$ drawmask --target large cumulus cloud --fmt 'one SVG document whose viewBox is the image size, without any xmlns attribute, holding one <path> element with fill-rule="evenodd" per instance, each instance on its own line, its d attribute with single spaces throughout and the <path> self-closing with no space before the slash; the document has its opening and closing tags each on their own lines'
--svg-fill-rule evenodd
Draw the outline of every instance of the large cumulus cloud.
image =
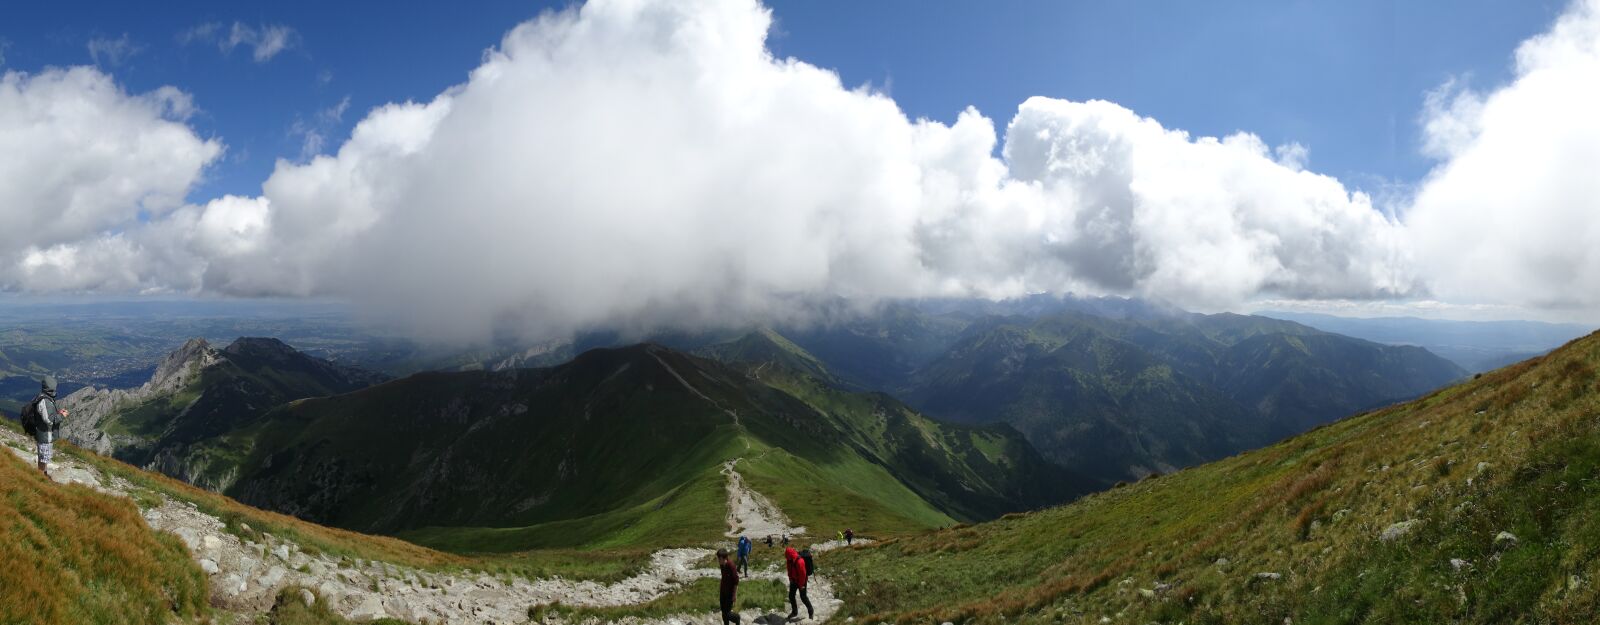
<svg viewBox="0 0 1600 625">
<path fill-rule="evenodd" d="M 413 320 L 434 336 L 447 331 L 475 337 L 498 325 L 558 333 L 586 325 L 719 324 L 765 319 L 810 296 L 872 298 L 961 294 L 999 297 L 1041 291 L 1138 293 L 1206 306 L 1225 305 L 1264 291 L 1311 297 L 1401 294 L 1413 288 L 1395 249 L 1395 226 L 1333 180 L 1280 164 L 1254 136 L 1194 139 L 1109 103 L 1029 100 L 1007 129 L 1003 159 L 993 157 L 997 136 L 993 122 L 970 109 L 950 125 L 908 118 L 887 95 L 843 86 L 835 73 L 792 59 L 774 58 L 764 45 L 771 19 L 767 9 L 749 1 L 595 2 L 514 28 L 464 83 L 430 102 L 389 105 L 370 112 L 338 153 L 302 164 L 283 161 L 263 189 L 271 209 L 254 251 L 209 264 L 205 287 L 243 294 L 350 294 Z"/>
<path fill-rule="evenodd" d="M 166 274 L 139 267 L 109 267 L 79 252 L 84 240 L 103 235 L 106 254 L 131 245 L 118 231 L 143 219 L 162 219 L 179 207 L 208 164 L 221 155 L 222 143 L 198 136 L 184 121 L 193 109 L 188 95 L 170 86 L 143 94 L 127 94 L 107 75 L 88 66 L 29 74 L 8 70 L 0 80 L 0 231 L 9 243 L 0 251 L 0 282 L 22 287 L 125 288 L 166 280 Z"/>
<path fill-rule="evenodd" d="M 477 340 L 499 330 L 549 336 L 591 326 L 708 326 L 770 320 L 813 298 L 847 297 L 854 301 L 935 295 L 1005 296 L 1044 291 L 1147 295 L 1198 308 L 1225 308 L 1257 296 L 1301 299 L 1406 297 L 1426 293 L 1439 251 L 1416 231 L 1437 226 L 1434 214 L 1460 201 L 1434 189 L 1491 134 L 1500 95 L 1435 96 L 1428 123 L 1431 150 L 1445 159 L 1402 224 L 1376 210 L 1367 196 L 1305 169 L 1307 151 L 1297 144 L 1270 148 L 1255 136 L 1193 137 L 1112 103 L 1029 99 L 1002 130 L 971 108 L 950 124 L 907 118 L 890 97 L 869 89 L 846 87 L 831 71 L 771 54 L 765 43 L 772 16 L 754 0 L 593 0 L 581 7 L 541 17 L 512 29 L 463 83 L 427 102 L 395 103 L 370 110 L 335 153 L 305 161 L 280 161 L 258 197 L 230 197 L 154 211 L 155 217 L 58 243 L 14 264 L 69 285 L 109 285 L 250 295 L 338 295 L 351 297 L 437 340 Z M 1535 41 L 1523 47 L 1523 84 L 1535 66 L 1565 66 L 1593 51 Z M 169 194 L 146 192 L 138 202 L 167 207 Z M 1547 38 L 1595 37 L 1560 25 Z M 1491 179 L 1486 170 L 1469 170 L 1458 177 Z M 1586 161 L 1575 142 L 1565 158 Z M 1471 209 L 1492 212 L 1489 195 Z"/>
<path fill-rule="evenodd" d="M 1422 266 L 1441 298 L 1592 311 L 1600 307 L 1600 0 L 1582 0 L 1573 4 L 1549 31 L 1524 42 L 1516 52 L 1516 77 L 1510 84 L 1485 93 L 1464 88 L 1455 80 L 1431 95 L 1422 119 L 1429 153 L 1442 160 L 1421 186 L 1405 220 Z"/>
</svg>

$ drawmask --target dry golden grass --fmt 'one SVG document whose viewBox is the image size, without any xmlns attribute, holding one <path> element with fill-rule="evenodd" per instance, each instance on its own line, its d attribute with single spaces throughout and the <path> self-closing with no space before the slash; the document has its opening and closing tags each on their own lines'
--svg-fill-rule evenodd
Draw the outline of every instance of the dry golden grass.
<svg viewBox="0 0 1600 625">
<path fill-rule="evenodd" d="M 206 579 L 176 538 L 150 530 L 130 500 L 101 494 L 80 485 L 57 485 L 9 453 L 0 458 L 0 566 L 0 624 L 139 623 L 157 624 L 198 619 L 206 613 Z"/>
</svg>

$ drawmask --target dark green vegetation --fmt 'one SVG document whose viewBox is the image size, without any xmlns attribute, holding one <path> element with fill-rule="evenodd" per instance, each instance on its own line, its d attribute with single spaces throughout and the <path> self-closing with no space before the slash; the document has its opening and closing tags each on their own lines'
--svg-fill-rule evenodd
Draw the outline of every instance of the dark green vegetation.
<svg viewBox="0 0 1600 625">
<path fill-rule="evenodd" d="M 230 436 L 251 442 L 230 493 L 245 502 L 349 529 L 394 533 L 433 546 L 460 551 L 512 551 L 566 547 L 616 549 L 702 542 L 725 531 L 725 462 L 736 459 L 751 485 L 783 508 L 797 524 L 818 528 L 862 527 L 883 534 L 903 533 L 1062 501 L 1078 493 L 1078 483 L 1039 457 L 1015 432 L 1002 428 L 949 426 L 928 420 L 884 396 L 847 394 L 784 367 L 766 367 L 766 376 L 652 345 L 589 351 L 566 365 L 545 369 L 421 374 L 340 396 L 295 402 L 273 410 Z"/>
<path fill-rule="evenodd" d="M 1105 316 L 1101 311 L 1051 310 L 1039 315 L 979 316 L 970 319 L 943 350 L 934 348 L 963 317 L 953 312 L 935 316 L 904 311 L 888 313 L 879 331 L 842 325 L 828 333 L 817 331 L 795 342 L 816 352 L 807 342 L 826 334 L 828 345 L 853 344 L 863 353 L 881 353 L 887 337 L 919 337 L 899 341 L 918 345 L 916 352 L 903 352 L 912 368 L 885 365 L 899 376 L 879 383 L 928 415 L 968 423 L 1008 422 L 1047 456 L 1077 473 L 1110 483 L 1208 461 L 1267 443 L 1356 411 L 1414 397 L 1464 376 L 1462 369 L 1419 348 L 1387 346 L 1318 331 L 1292 322 L 1228 314 L 1204 315 L 1132 307 L 1121 317 Z"/>
<path fill-rule="evenodd" d="M 338 365 L 302 354 L 280 341 L 267 338 L 240 338 L 222 350 L 213 349 L 203 338 L 190 341 L 159 364 L 149 382 L 130 392 L 85 389 L 65 398 L 63 404 L 75 412 L 66 435 L 74 441 L 137 465 L 153 468 L 189 482 L 222 489 L 234 478 L 247 443 L 229 436 L 249 426 L 270 409 L 293 400 L 349 392 L 383 380 L 383 376 Z"/>
<path fill-rule="evenodd" d="M 81 485 L 55 485 L 6 449 L 0 448 L 0 623 L 137 623 L 162 624 L 179 620 L 192 621 L 206 613 L 206 579 L 181 542 L 173 536 L 155 533 L 146 525 L 132 501 L 98 493 Z"/>
<path fill-rule="evenodd" d="M 1253 452 L 1093 495 L 1062 507 L 909 537 L 831 555 L 839 586 L 861 590 L 843 609 L 858 622 L 1097 623 L 1103 618 L 1130 623 L 1593 623 L 1600 617 L 1600 441 L 1600 335 L 1590 335 L 1552 353 L 1401 405 L 1355 416 Z"/>
</svg>

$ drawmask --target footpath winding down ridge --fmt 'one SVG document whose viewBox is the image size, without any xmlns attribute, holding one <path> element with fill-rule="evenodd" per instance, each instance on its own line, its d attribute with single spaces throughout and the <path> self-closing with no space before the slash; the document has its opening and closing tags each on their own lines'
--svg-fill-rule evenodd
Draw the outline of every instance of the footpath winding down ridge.
<svg viewBox="0 0 1600 625">
<path fill-rule="evenodd" d="M 144 518 L 153 529 L 180 537 L 209 579 L 211 605 L 228 611 L 247 614 L 268 612 L 283 588 L 300 587 L 305 599 L 323 598 L 335 612 L 354 621 L 387 617 L 418 623 L 528 624 L 531 607 L 554 604 L 577 607 L 611 607 L 644 604 L 698 579 L 719 577 L 714 568 L 696 568 L 697 563 L 710 562 L 714 549 L 703 547 L 670 548 L 653 553 L 649 565 L 632 577 L 611 584 L 554 578 L 532 580 L 474 572 L 442 573 L 368 560 L 351 560 L 303 551 L 295 542 L 263 533 L 259 542 L 247 540 L 228 532 L 224 522 L 190 504 L 163 496 L 160 504 L 144 510 Z M 746 530 L 800 535 L 805 529 L 791 526 L 769 499 L 747 488 L 734 468 L 736 459 L 723 467 L 728 478 L 729 520 Z M 58 453 L 51 477 L 58 483 L 80 483 L 103 493 L 128 497 L 138 488 L 119 477 L 105 475 L 71 455 Z M 816 577 L 808 589 L 817 614 L 814 622 L 826 622 L 841 606 L 827 577 Z M 630 625 L 721 623 L 713 597 L 707 597 L 707 611 L 652 620 L 632 617 L 618 621 Z M 16 432 L 0 429 L 0 442 L 26 462 L 32 463 L 32 441 Z M 746 611 L 742 616 L 746 622 L 779 623 L 784 615 Z M 750 580 L 783 580 L 784 572 L 775 566 L 752 572 Z M 812 546 L 818 551 L 839 547 L 831 542 Z"/>
</svg>

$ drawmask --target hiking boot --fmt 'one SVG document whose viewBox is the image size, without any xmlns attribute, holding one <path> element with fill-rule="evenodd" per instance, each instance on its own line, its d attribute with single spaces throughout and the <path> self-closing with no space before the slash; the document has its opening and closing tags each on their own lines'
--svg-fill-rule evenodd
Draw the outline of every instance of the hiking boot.
<svg viewBox="0 0 1600 625">
<path fill-rule="evenodd" d="M 37 463 L 38 467 L 44 474 L 49 479 L 51 476 L 49 469 L 49 465 L 46 463 L 40 462 Z"/>
</svg>

